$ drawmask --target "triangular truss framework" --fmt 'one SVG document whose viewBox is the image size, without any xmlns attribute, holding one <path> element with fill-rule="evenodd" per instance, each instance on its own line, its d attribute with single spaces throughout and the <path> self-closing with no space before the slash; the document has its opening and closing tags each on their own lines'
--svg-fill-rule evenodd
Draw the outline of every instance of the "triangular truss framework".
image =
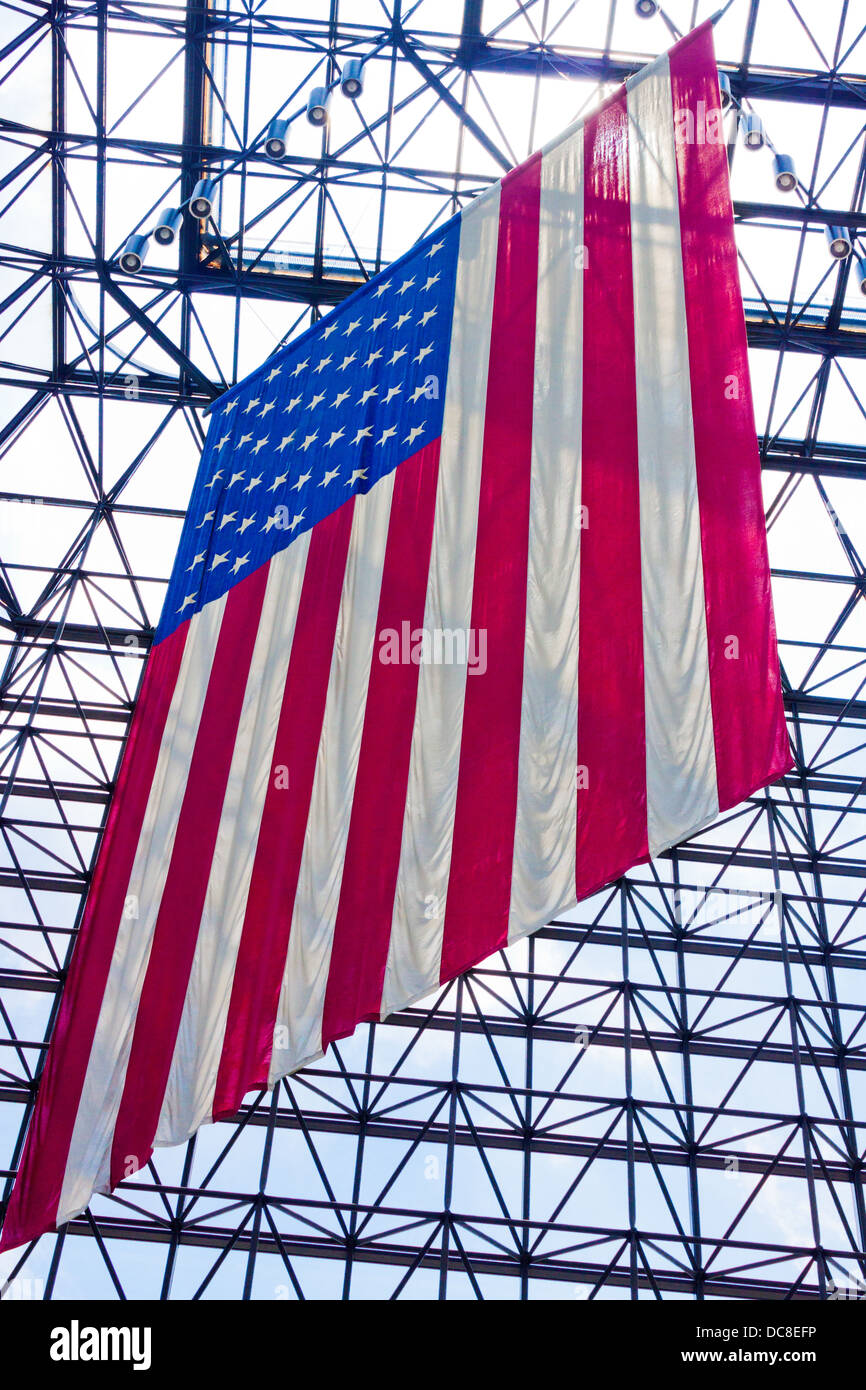
<svg viewBox="0 0 866 1390">
<path fill-rule="evenodd" d="M 717 28 L 718 52 L 735 96 L 761 111 L 770 134 L 797 126 L 804 199 L 756 196 L 751 156 L 731 149 L 789 724 L 798 766 L 782 783 L 419 1006 L 338 1045 L 320 1062 L 153 1163 L 61 1233 L 5 1261 L 5 1297 L 311 1297 L 856 1298 L 866 1296 L 866 1014 L 864 1010 L 866 575 L 866 301 L 858 294 L 855 259 L 830 260 L 822 228 L 866 229 L 866 38 L 845 0 L 827 0 L 819 17 L 787 3 L 791 63 L 764 61 L 771 8 L 761 0 L 735 0 Z M 118 0 L 21 0 L 6 9 L 0 48 L 0 138 L 0 524 L 0 1195 L 7 1195 L 203 434 L 208 401 L 568 120 L 714 6 L 671 3 L 648 24 L 605 0 L 468 0 L 462 5 L 332 0 L 306 21 L 287 17 L 278 1 L 170 6 Z M 214 220 L 185 220 L 176 246 L 132 278 L 115 259 L 128 234 L 151 230 L 158 207 L 186 201 L 200 175 L 221 176 Z M 312 131 L 302 113 L 310 85 L 332 85 L 348 57 L 367 57 L 363 99 L 334 103 L 330 130 Z M 262 155 L 261 134 L 278 115 L 289 117 L 290 156 L 279 165 Z"/>
</svg>

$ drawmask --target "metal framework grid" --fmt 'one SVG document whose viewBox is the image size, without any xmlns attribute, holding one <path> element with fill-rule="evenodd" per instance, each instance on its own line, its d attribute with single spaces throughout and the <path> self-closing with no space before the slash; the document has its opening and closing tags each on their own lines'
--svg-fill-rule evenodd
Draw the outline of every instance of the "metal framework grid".
<svg viewBox="0 0 866 1390">
<path fill-rule="evenodd" d="M 866 323 L 852 262 L 828 257 L 823 225 L 866 230 L 866 40 L 846 0 L 800 9 L 790 0 L 736 0 L 716 30 L 720 64 L 777 141 L 791 128 L 805 196 L 784 200 L 748 154 L 731 151 L 789 722 L 797 771 L 699 836 L 385 1025 L 365 1026 L 313 1066 L 153 1163 L 66 1228 L 6 1262 L 6 1297 L 859 1298 L 866 1288 L 864 946 L 866 455 L 862 429 Z M 324 0 L 299 19 L 277 0 L 191 0 L 187 6 L 132 0 L 13 0 L 2 8 L 0 202 L 0 500 L 4 537 L 0 573 L 0 918 L 0 1192 L 8 1192 L 199 449 L 206 402 L 588 104 L 671 41 L 667 15 L 642 23 L 624 0 L 402 0 Z M 177 247 L 133 278 L 118 272 L 115 255 L 129 233 L 151 228 L 157 206 L 187 199 L 201 173 L 222 177 L 215 220 L 185 220 Z M 355 104 L 334 95 L 331 130 L 314 132 L 302 115 L 310 85 L 334 83 L 347 56 L 368 57 L 364 96 Z M 275 165 L 261 153 L 261 134 L 275 114 L 291 116 L 289 158 Z M 786 34 L 803 63 L 767 61 L 771 33 Z M 670 21 L 687 28 L 712 8 L 671 1 Z"/>
</svg>

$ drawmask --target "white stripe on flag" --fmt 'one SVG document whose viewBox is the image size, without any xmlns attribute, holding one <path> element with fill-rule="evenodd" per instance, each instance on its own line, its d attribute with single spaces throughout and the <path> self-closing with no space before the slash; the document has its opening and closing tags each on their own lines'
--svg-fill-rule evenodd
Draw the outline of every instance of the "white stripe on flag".
<svg viewBox="0 0 866 1390">
<path fill-rule="evenodd" d="M 72 1135 L 56 1221 L 58 1225 L 84 1209 L 94 1191 L 108 1191 L 112 1137 L 122 1095 L 139 1002 L 172 850 L 226 601 L 225 595 L 192 617 L 167 719 L 127 892 L 128 909 L 120 923 Z"/>
<path fill-rule="evenodd" d="M 330 675 L 278 1012 L 270 1072 L 271 1082 L 322 1054 L 323 1013 L 365 714 L 371 662 L 378 650 L 377 627 L 379 600 L 394 483 L 393 471 L 378 481 L 368 494 L 356 497 Z"/>
<path fill-rule="evenodd" d="M 462 214 L 434 525 L 424 622 L 427 633 L 445 630 L 468 632 L 471 623 L 475 552 L 499 220 L 499 188 L 498 184 Z M 461 664 L 420 664 L 400 860 L 390 945 L 381 1005 L 383 1018 L 438 986 L 457 789 L 467 668 Z"/>
<path fill-rule="evenodd" d="M 669 63 L 664 57 L 628 86 L 630 192 L 634 294 L 644 641 L 648 827 L 650 853 L 654 855 L 717 815 L 718 809 L 691 395 Z"/>
<path fill-rule="evenodd" d="M 575 899 L 578 633 L 582 384 L 583 238 L 583 129 L 542 155 L 540 205 L 526 631 L 509 941 L 531 932 Z"/>
<path fill-rule="evenodd" d="M 272 760 L 310 539 L 309 530 L 272 558 L 237 733 L 191 973 L 155 1142 L 161 1144 L 180 1142 L 211 1116 L 238 952 L 265 798 L 273 771 Z"/>
</svg>

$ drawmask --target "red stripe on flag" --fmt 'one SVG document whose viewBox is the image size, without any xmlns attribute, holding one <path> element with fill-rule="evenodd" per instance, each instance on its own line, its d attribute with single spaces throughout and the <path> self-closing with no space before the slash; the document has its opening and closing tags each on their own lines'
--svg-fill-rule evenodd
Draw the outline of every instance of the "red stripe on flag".
<svg viewBox="0 0 866 1390">
<path fill-rule="evenodd" d="M 111 1181 L 113 1186 L 148 1161 L 161 1109 L 188 986 L 243 701 L 270 565 L 263 565 L 228 591 L 154 932 L 147 969 L 140 996 L 124 1087 L 112 1144 Z"/>
<path fill-rule="evenodd" d="M 467 673 L 455 817 L 440 972 L 443 983 L 507 943 L 516 811 L 525 635 L 539 224 L 541 155 L 537 155 L 502 180 L 498 248 L 494 291 L 471 624 L 476 642 L 486 641 L 486 673 Z"/>
<path fill-rule="evenodd" d="M 72 1134 L 117 935 L 165 725 L 177 679 L 189 626 L 186 622 L 152 650 L 147 663 L 82 922 L 72 958 L 16 1182 L 7 1211 L 0 1250 L 12 1248 L 54 1227 Z"/>
<path fill-rule="evenodd" d="M 584 130 L 585 171 L 584 212 L 585 273 L 582 454 L 582 534 L 580 563 L 576 892 L 582 898 L 648 857 L 642 603 L 637 422 L 628 155 L 628 118 L 624 95 L 606 105 Z"/>
<path fill-rule="evenodd" d="M 286 770 L 286 776 L 271 775 L 265 799 L 215 1091 L 213 1114 L 216 1120 L 236 1113 L 247 1090 L 267 1083 L 273 1040 L 323 720 L 354 511 L 354 498 L 324 519 L 312 530 L 271 768 Z"/>
<path fill-rule="evenodd" d="M 360 1020 L 379 1019 L 400 857 L 418 682 L 418 665 L 408 659 L 413 632 L 423 623 L 437 494 L 439 439 L 399 466 L 395 478 L 376 627 L 377 646 L 372 659 L 359 758 L 323 1015 L 322 1046 L 350 1034 Z M 381 661 L 383 634 L 396 633 L 401 659 L 396 662 Z"/>
<path fill-rule="evenodd" d="M 719 115 L 720 99 L 711 27 L 707 24 L 670 52 L 673 112 L 689 112 L 675 121 L 677 168 L 698 492 L 700 511 L 709 665 L 719 803 L 721 812 L 792 767 L 783 710 L 757 447 L 725 145 Z"/>
</svg>

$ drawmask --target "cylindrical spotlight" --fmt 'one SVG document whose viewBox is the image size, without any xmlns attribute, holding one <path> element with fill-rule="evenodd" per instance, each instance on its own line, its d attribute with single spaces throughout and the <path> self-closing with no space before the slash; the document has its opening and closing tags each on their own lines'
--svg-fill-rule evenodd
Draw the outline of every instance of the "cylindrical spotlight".
<svg viewBox="0 0 866 1390">
<path fill-rule="evenodd" d="M 348 59 L 342 70 L 340 83 L 342 94 L 354 101 L 361 95 L 363 87 L 363 80 L 362 76 L 363 64 L 362 60 L 357 58 Z"/>
<path fill-rule="evenodd" d="M 171 206 L 166 206 L 160 211 L 153 234 L 156 242 L 161 245 L 167 246 L 173 243 L 182 222 L 182 210 Z"/>
<path fill-rule="evenodd" d="M 659 7 L 655 0 L 636 0 L 635 9 L 638 16 L 644 18 L 652 18 L 657 12 Z"/>
<path fill-rule="evenodd" d="M 836 259 L 843 260 L 849 256 L 852 250 L 851 234 L 847 228 L 839 226 L 826 226 L 825 231 L 831 255 Z"/>
<path fill-rule="evenodd" d="M 730 79 L 727 73 L 719 71 L 718 76 L 722 111 L 727 110 L 731 105 L 733 100 Z"/>
<path fill-rule="evenodd" d="M 128 274 L 137 274 L 141 269 L 148 252 L 148 238 L 140 234 L 131 234 L 128 239 L 118 259 L 119 267 Z"/>
<path fill-rule="evenodd" d="M 740 127 L 746 148 L 756 150 L 761 148 L 764 144 L 764 133 L 762 119 L 754 112 L 743 112 L 740 121 Z"/>
<path fill-rule="evenodd" d="M 212 212 L 216 183 L 215 179 L 202 178 L 196 183 L 189 205 L 191 213 L 198 219 L 207 219 Z"/>
<path fill-rule="evenodd" d="M 276 118 L 270 123 L 264 146 L 266 155 L 273 160 L 278 161 L 284 159 L 287 152 L 287 134 L 289 123 L 288 119 L 282 118 Z"/>
<path fill-rule="evenodd" d="M 309 122 L 315 126 L 324 126 L 328 118 L 328 107 L 330 96 L 328 88 L 324 87 L 316 87 L 311 90 L 308 98 L 306 114 Z"/>
<path fill-rule="evenodd" d="M 776 187 L 780 192 L 787 193 L 791 192 L 796 188 L 797 180 L 793 160 L 789 155 L 776 153 L 773 159 L 774 174 Z"/>
<path fill-rule="evenodd" d="M 866 256 L 860 255 L 856 256 L 857 270 L 857 274 L 860 292 L 866 297 Z"/>
</svg>

